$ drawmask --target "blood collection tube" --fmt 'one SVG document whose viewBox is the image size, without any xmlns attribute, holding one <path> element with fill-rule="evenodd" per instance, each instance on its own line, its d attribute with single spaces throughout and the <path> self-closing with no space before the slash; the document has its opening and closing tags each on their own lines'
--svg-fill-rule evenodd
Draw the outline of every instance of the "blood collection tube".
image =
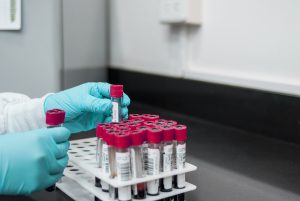
<svg viewBox="0 0 300 201">
<path fill-rule="evenodd" d="M 116 177 L 117 174 L 116 169 L 116 157 L 115 140 L 115 136 L 118 134 L 120 134 L 120 131 L 114 130 L 112 131 L 108 131 L 106 134 L 107 143 L 108 147 L 109 163 L 110 174 L 110 178 L 112 178 Z M 116 190 L 113 186 L 109 186 L 109 195 L 110 199 L 115 199 L 115 198 L 117 194 Z"/>
<path fill-rule="evenodd" d="M 102 146 L 103 142 L 102 138 L 104 130 L 104 127 L 108 125 L 105 123 L 100 123 L 102 124 L 98 124 L 96 128 L 96 135 L 97 139 L 96 150 L 96 159 L 97 165 L 100 169 L 102 166 Z M 95 186 L 97 187 L 101 187 L 101 180 L 99 178 L 95 177 Z"/>
<path fill-rule="evenodd" d="M 131 149 L 130 147 L 131 155 L 131 159 L 132 177 L 135 178 L 141 178 L 145 177 L 144 159 L 143 146 L 145 136 L 144 135 L 145 131 L 141 130 L 134 130 L 136 131 L 131 131 L 130 135 L 131 139 Z M 133 185 L 133 194 L 135 199 L 145 199 L 146 197 L 146 188 L 145 183 L 140 183 Z"/>
<path fill-rule="evenodd" d="M 46 112 L 46 122 L 47 128 L 62 127 L 65 119 L 65 111 L 60 109 L 51 109 Z M 46 191 L 51 192 L 55 190 L 56 188 L 55 184 L 51 186 L 47 188 L 46 187 Z"/>
<path fill-rule="evenodd" d="M 111 175 L 110 174 L 109 159 L 108 147 L 107 142 L 107 135 L 106 133 L 110 130 L 115 130 L 112 128 L 105 128 L 103 133 L 102 136 L 103 143 L 102 144 L 102 165 L 101 163 L 102 169 L 102 173 L 107 176 Z M 109 190 L 109 185 L 105 182 L 102 180 L 101 179 L 101 183 L 102 191 L 104 192 L 108 192 Z"/>
<path fill-rule="evenodd" d="M 163 134 L 162 136 L 163 140 L 162 151 L 162 171 L 164 172 L 168 172 L 172 171 L 173 149 L 174 132 L 174 128 L 170 126 L 164 126 L 160 128 L 163 130 Z M 167 177 L 162 179 L 162 182 L 161 191 L 165 192 L 169 192 L 172 191 L 172 175 L 171 177 Z"/>
<path fill-rule="evenodd" d="M 119 133 L 115 135 L 115 142 L 116 154 L 115 152 L 116 165 L 117 179 L 120 181 L 126 181 L 131 180 L 131 174 L 130 157 L 130 153 L 129 148 L 131 143 L 130 142 L 130 135 L 128 134 Z M 121 201 L 129 201 L 132 199 L 131 194 L 131 186 L 124 186 L 126 187 L 122 187 L 118 188 L 118 200 Z"/>
<path fill-rule="evenodd" d="M 148 147 L 147 151 L 148 153 L 148 160 L 147 175 L 158 175 L 160 172 L 160 153 L 162 134 L 162 130 L 158 128 L 150 128 L 147 133 Z M 157 179 L 152 181 L 147 182 L 147 194 L 152 196 L 160 194 L 159 193 L 159 180 Z"/>
<path fill-rule="evenodd" d="M 186 149 L 187 131 L 187 127 L 184 125 L 176 125 L 175 127 L 174 125 L 175 133 L 175 138 L 177 142 L 176 151 L 176 167 L 177 169 L 181 169 L 185 168 L 186 156 Z M 175 177 L 175 188 L 176 188 L 180 189 L 185 188 L 185 174 L 180 174 L 176 176 Z M 185 199 L 184 194 L 181 194 L 177 196 L 177 200 L 180 201 L 184 201 Z"/>
<path fill-rule="evenodd" d="M 123 85 L 111 85 L 110 88 L 110 93 L 112 104 L 112 122 L 118 122 L 116 123 L 123 121 L 123 119 L 121 111 L 121 107 L 123 96 Z M 115 149 L 112 145 L 109 152 L 110 158 L 109 156 L 110 161 L 111 175 L 112 178 L 114 178 L 116 174 L 115 157 Z M 117 195 L 117 193 L 116 189 L 111 186 L 109 188 L 109 194 L 111 199 Z"/>
<path fill-rule="evenodd" d="M 110 88 L 110 94 L 112 102 L 112 122 L 121 122 L 122 120 L 121 107 L 123 95 L 123 85 L 111 85 Z"/>
<path fill-rule="evenodd" d="M 102 156 L 101 151 L 102 153 L 102 147 L 103 141 L 102 139 L 104 130 L 106 126 L 107 126 L 109 125 L 105 123 L 101 123 L 97 125 L 96 130 L 97 143 L 96 148 L 96 158 L 97 166 L 101 168 L 102 166 Z"/>
</svg>

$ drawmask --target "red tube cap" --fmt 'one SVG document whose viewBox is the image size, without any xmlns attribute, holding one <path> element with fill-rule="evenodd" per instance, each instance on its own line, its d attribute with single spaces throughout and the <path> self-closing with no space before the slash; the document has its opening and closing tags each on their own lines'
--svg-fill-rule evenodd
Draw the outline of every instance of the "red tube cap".
<svg viewBox="0 0 300 201">
<path fill-rule="evenodd" d="M 144 125 L 150 127 L 154 127 L 155 126 L 153 121 L 146 121 L 145 120 Z"/>
<path fill-rule="evenodd" d="M 107 145 L 114 146 L 115 146 L 115 136 L 121 133 L 119 132 L 121 131 L 117 131 L 113 130 L 114 131 L 107 131 L 106 134 L 106 141 Z"/>
<path fill-rule="evenodd" d="M 171 126 L 177 125 L 177 122 L 172 120 L 168 120 L 166 123 L 165 121 L 166 125 Z"/>
<path fill-rule="evenodd" d="M 108 136 L 107 138 L 107 133 L 113 131 L 115 131 L 115 128 L 111 126 L 105 126 L 103 129 L 102 137 L 103 141 L 107 142 Z"/>
<path fill-rule="evenodd" d="M 167 126 L 165 123 L 159 122 L 154 122 L 154 124 L 156 127 L 160 127 Z"/>
<path fill-rule="evenodd" d="M 102 138 L 103 136 L 104 131 L 105 133 L 105 127 L 109 125 L 106 123 L 99 123 L 98 125 L 97 123 L 96 132 L 96 137 L 98 138 Z"/>
<path fill-rule="evenodd" d="M 186 141 L 187 139 L 187 127 L 184 125 L 179 125 L 181 124 L 173 126 L 175 131 L 175 139 L 178 141 Z"/>
<path fill-rule="evenodd" d="M 138 119 L 134 119 L 133 122 L 136 123 L 141 123 L 141 125 L 144 121 L 144 119 L 140 118 L 136 118 Z"/>
<path fill-rule="evenodd" d="M 115 137 L 115 147 L 121 149 L 125 149 L 129 147 L 131 145 L 130 140 L 130 135 L 128 134 L 118 133 L 120 134 L 116 134 Z"/>
<path fill-rule="evenodd" d="M 170 141 L 174 140 L 174 127 L 170 126 L 161 126 L 163 127 L 159 127 L 162 129 L 163 133 L 163 137 L 162 137 L 164 141 Z"/>
<path fill-rule="evenodd" d="M 114 98 L 119 98 L 123 97 L 123 85 L 111 85 L 110 88 L 110 96 Z"/>
<path fill-rule="evenodd" d="M 147 132 L 147 139 L 148 143 L 160 144 L 159 143 L 161 142 L 162 138 L 162 130 L 158 128 L 149 128 Z"/>
<path fill-rule="evenodd" d="M 124 124 L 129 124 L 134 122 L 134 120 L 125 120 L 121 122 Z"/>
<path fill-rule="evenodd" d="M 125 124 L 123 125 L 119 125 L 117 128 L 118 130 L 123 131 L 129 131 L 130 129 L 131 128 L 127 125 Z"/>
<path fill-rule="evenodd" d="M 138 114 L 129 114 L 129 120 L 139 119 L 142 118 L 142 115 Z"/>
<path fill-rule="evenodd" d="M 144 138 L 144 142 L 147 142 L 147 132 L 149 128 L 150 127 L 144 126 L 141 126 L 137 127 L 137 130 L 139 130 L 143 132 Z"/>
<path fill-rule="evenodd" d="M 46 112 L 46 124 L 49 125 L 54 125 L 52 126 L 58 125 L 64 123 L 65 117 L 65 111 L 60 109 L 51 109 Z"/>
<path fill-rule="evenodd" d="M 130 135 L 131 139 L 131 145 L 134 146 L 139 146 L 143 144 L 145 136 L 144 133 L 145 135 L 145 131 L 141 130 L 134 130 L 136 131 L 131 131 Z"/>
<path fill-rule="evenodd" d="M 168 120 L 163 119 L 159 119 L 154 122 L 159 123 L 164 123 L 168 121 Z"/>
<path fill-rule="evenodd" d="M 146 121 L 155 121 L 159 119 L 159 115 L 151 114 L 143 114 L 143 119 Z"/>
<path fill-rule="evenodd" d="M 138 127 L 143 125 L 140 123 L 131 123 L 127 125 L 129 126 L 131 130 L 136 130 L 137 126 Z"/>
<path fill-rule="evenodd" d="M 117 122 L 111 122 L 109 125 L 116 127 L 117 127 L 123 123 Z"/>
</svg>

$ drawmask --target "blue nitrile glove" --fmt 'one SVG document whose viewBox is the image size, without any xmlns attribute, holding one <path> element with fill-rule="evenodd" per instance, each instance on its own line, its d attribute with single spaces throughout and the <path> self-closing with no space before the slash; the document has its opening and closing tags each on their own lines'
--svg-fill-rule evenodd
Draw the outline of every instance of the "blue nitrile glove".
<svg viewBox="0 0 300 201">
<path fill-rule="evenodd" d="M 0 195 L 6 195 L 27 194 L 44 189 L 56 183 L 61 177 L 68 162 L 68 157 L 67 153 L 69 146 L 68 139 L 70 135 L 70 131 L 68 129 L 62 127 L 47 129 L 45 128 L 23 133 L 0 135 Z"/>
<path fill-rule="evenodd" d="M 86 83 L 76 87 L 57 93 L 51 95 L 46 98 L 44 107 L 45 111 L 56 108 L 63 109 L 66 113 L 65 121 L 64 126 L 68 128 L 73 133 L 90 130 L 96 127 L 97 123 L 107 122 L 111 122 L 112 118 L 111 116 L 112 104 L 110 94 L 110 84 L 106 83 Z M 130 103 L 129 97 L 124 93 L 122 104 L 122 115 L 124 119 L 128 119 L 128 111 L 127 107 Z"/>
</svg>

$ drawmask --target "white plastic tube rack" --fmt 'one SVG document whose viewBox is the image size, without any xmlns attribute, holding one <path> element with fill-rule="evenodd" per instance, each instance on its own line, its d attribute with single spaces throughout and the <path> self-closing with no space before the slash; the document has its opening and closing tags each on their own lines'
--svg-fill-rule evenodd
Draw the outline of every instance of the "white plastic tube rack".
<svg viewBox="0 0 300 201">
<path fill-rule="evenodd" d="M 110 185 L 116 188 L 122 187 L 154 180 L 167 177 L 176 175 L 186 173 L 197 170 L 197 167 L 191 164 L 187 163 L 185 168 L 181 170 L 175 170 L 171 172 L 165 173 L 160 173 L 159 175 L 151 176 L 147 176 L 143 178 L 137 179 L 133 179 L 129 181 L 120 181 L 116 178 L 112 179 L 108 177 L 103 175 L 101 170 L 96 163 L 95 154 L 96 138 L 88 138 L 79 140 L 71 141 L 71 145 L 69 150 L 70 166 L 65 170 L 64 175 L 71 178 L 79 184 L 83 188 L 102 200 L 108 200 L 108 193 L 102 192 L 101 188 L 95 187 L 94 184 L 94 178 L 96 177 L 104 181 Z M 156 196 L 147 196 L 147 198 L 142 200 L 158 200 L 180 194 L 188 192 L 196 189 L 196 186 L 187 182 L 186 183 L 186 187 L 182 189 L 174 189 L 170 192 L 160 192 L 160 194 Z"/>
</svg>

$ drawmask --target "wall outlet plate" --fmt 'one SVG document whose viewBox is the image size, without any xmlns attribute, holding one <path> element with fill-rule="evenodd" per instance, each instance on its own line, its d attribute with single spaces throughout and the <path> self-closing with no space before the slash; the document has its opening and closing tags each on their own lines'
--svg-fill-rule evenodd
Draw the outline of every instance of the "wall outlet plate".
<svg viewBox="0 0 300 201">
<path fill-rule="evenodd" d="M 202 0 L 160 0 L 159 12 L 160 14 L 160 21 L 161 23 L 172 24 L 179 24 L 177 23 L 185 24 L 189 24 L 200 25 L 201 23 L 201 13 L 202 11 L 201 6 Z"/>
<path fill-rule="evenodd" d="M 21 28 L 21 0 L 0 0 L 0 30 L 20 30 Z"/>
</svg>

